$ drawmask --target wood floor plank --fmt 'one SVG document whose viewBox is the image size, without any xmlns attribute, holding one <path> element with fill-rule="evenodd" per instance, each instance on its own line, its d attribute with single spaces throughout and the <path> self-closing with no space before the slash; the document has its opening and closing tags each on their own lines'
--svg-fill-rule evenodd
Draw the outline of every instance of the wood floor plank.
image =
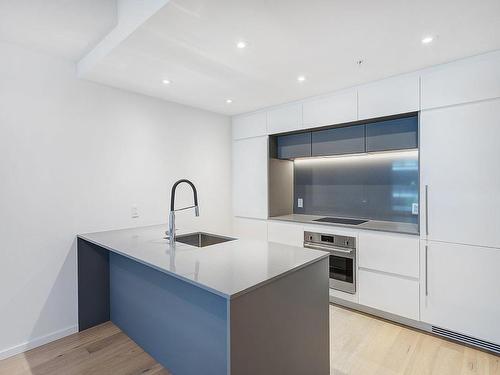
<svg viewBox="0 0 500 375">
<path fill-rule="evenodd" d="M 391 323 L 371 316 L 335 306 L 330 306 L 330 342 L 331 352 L 330 375 L 500 375 L 500 357 L 436 337 L 432 335 Z M 146 353 L 112 323 L 108 322 L 104 324 L 23 353 L 0 362 L 0 375 L 172 375 Z"/>
<path fill-rule="evenodd" d="M 432 335 L 398 325 L 360 313 L 331 305 L 330 310 L 331 375 L 467 375 L 500 375 L 500 357 L 436 337 Z"/>
<path fill-rule="evenodd" d="M 0 362 L 0 375 L 5 370 L 5 374 L 14 375 L 18 375 L 25 374 L 31 367 L 35 367 L 40 364 L 47 362 L 52 359 L 62 355 L 67 352 L 74 350 L 89 343 L 95 342 L 121 331 L 114 325 L 110 321 L 101 325 L 92 328 L 83 332 L 72 335 L 66 337 L 26 352 L 22 354 L 7 359 Z"/>
<path fill-rule="evenodd" d="M 104 324 L 37 348 L 22 354 L 0 361 L 0 375 L 118 375 L 170 375 L 170 373 L 160 365 L 114 325 L 110 322 Z"/>
</svg>

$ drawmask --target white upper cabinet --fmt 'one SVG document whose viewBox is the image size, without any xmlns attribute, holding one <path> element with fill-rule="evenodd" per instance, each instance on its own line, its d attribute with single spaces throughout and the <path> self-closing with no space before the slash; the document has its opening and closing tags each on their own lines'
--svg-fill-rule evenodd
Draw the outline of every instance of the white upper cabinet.
<svg viewBox="0 0 500 375">
<path fill-rule="evenodd" d="M 303 103 L 303 128 L 331 125 L 348 122 L 357 120 L 357 91 L 354 89 L 350 89 L 324 97 L 309 100 Z"/>
<path fill-rule="evenodd" d="M 391 78 L 358 87 L 359 119 L 366 119 L 417 111 L 419 110 L 419 76 L 415 74 L 404 75 Z"/>
<path fill-rule="evenodd" d="M 500 325 L 498 320 L 500 316 L 500 250 L 495 249 L 436 242 L 430 242 L 422 241 L 421 248 L 422 269 L 421 286 L 421 320 L 432 325 L 491 342 L 500 345 Z"/>
<path fill-rule="evenodd" d="M 268 136 L 263 136 L 233 141 L 233 212 L 235 216 L 262 219 L 267 219 L 268 213 Z"/>
<path fill-rule="evenodd" d="M 272 109 L 268 113 L 268 134 L 274 134 L 292 131 L 297 130 L 301 128 L 302 120 L 302 104 L 296 104 L 296 103 Z"/>
<path fill-rule="evenodd" d="M 421 78 L 422 88 L 422 109 L 426 109 L 500 97 L 500 52 L 495 52 L 451 63 L 439 66 L 428 70 L 422 73 Z"/>
<path fill-rule="evenodd" d="M 260 136 L 267 135 L 267 112 L 259 112 L 257 113 L 247 114 L 233 117 L 232 121 L 233 139 L 240 139 Z"/>
<path fill-rule="evenodd" d="M 500 99 L 421 112 L 421 146 L 420 150 L 421 172 L 420 200 L 421 204 L 421 237 L 432 240 L 500 248 L 500 237 L 499 233 L 500 223 L 500 148 L 498 143 L 500 138 Z"/>
</svg>

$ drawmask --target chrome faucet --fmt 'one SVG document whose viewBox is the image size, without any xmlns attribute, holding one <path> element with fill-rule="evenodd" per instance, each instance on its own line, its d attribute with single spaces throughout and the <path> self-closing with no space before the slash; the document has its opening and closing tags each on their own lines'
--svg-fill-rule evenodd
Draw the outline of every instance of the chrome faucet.
<svg viewBox="0 0 500 375">
<path fill-rule="evenodd" d="M 171 201 L 169 219 L 169 229 L 167 233 L 170 245 L 172 246 L 175 245 L 176 236 L 175 217 L 175 212 L 192 208 L 194 208 L 196 217 L 200 216 L 199 215 L 199 208 L 198 203 L 197 192 L 196 188 L 192 182 L 186 179 L 181 179 L 176 182 L 173 186 L 171 192 Z M 186 183 L 190 185 L 193 191 L 194 199 L 194 205 L 182 208 L 175 210 L 175 194 L 177 186 L 182 183 Z"/>
</svg>

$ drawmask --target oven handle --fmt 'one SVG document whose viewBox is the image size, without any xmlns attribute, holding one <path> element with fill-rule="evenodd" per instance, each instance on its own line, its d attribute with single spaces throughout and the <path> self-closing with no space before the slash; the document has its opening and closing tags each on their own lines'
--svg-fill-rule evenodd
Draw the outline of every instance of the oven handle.
<svg viewBox="0 0 500 375">
<path fill-rule="evenodd" d="M 321 250 L 332 252 L 337 252 L 352 255 L 354 249 L 348 250 L 343 249 L 338 247 L 322 245 L 309 243 L 308 242 L 304 242 L 304 247 L 312 249 Z"/>
</svg>

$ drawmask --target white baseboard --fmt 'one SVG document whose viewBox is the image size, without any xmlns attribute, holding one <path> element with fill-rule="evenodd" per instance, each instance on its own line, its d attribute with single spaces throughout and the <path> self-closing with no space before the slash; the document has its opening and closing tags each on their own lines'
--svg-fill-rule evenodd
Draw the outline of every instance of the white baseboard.
<svg viewBox="0 0 500 375">
<path fill-rule="evenodd" d="M 43 336 L 31 339 L 24 343 L 5 349 L 0 349 L 0 361 L 7 358 L 24 352 L 59 339 L 78 332 L 78 327 L 79 326 L 75 325 Z"/>
</svg>

